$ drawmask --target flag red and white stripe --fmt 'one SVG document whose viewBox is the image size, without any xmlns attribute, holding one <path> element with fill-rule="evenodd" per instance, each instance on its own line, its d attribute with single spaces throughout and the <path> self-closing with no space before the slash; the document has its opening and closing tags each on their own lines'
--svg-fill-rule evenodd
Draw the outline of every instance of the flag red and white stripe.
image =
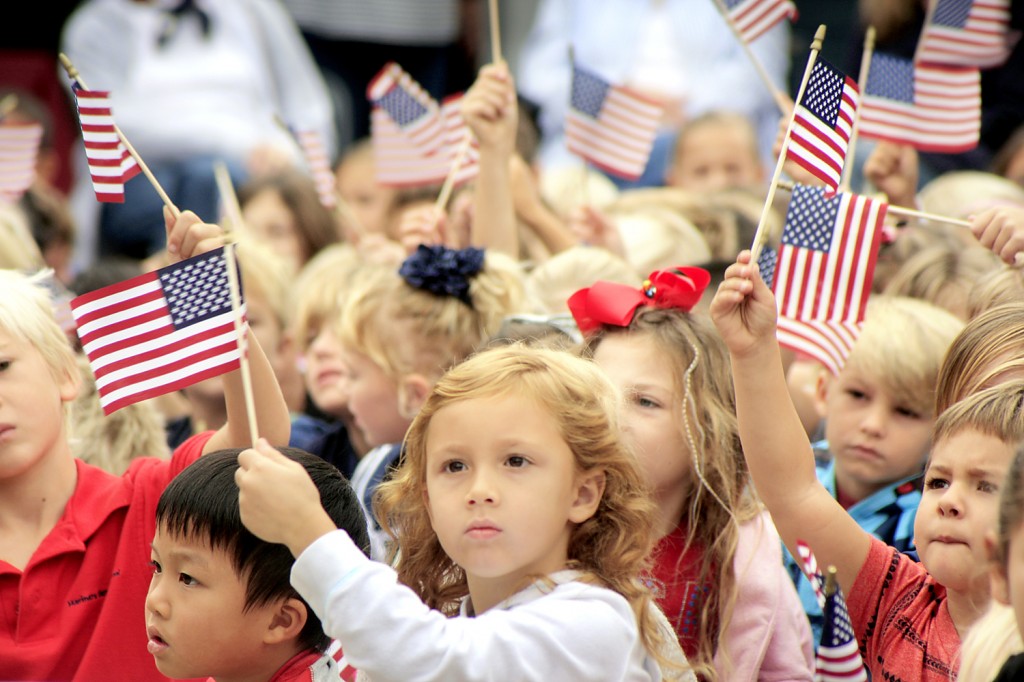
<svg viewBox="0 0 1024 682">
<path fill-rule="evenodd" d="M 301 148 L 310 173 L 314 181 L 321 203 L 328 208 L 333 208 L 337 202 L 335 175 L 332 170 L 329 155 L 321 137 L 316 130 L 296 131 L 296 138 Z"/>
<path fill-rule="evenodd" d="M 458 94 L 446 98 L 442 105 L 445 127 L 444 144 L 436 154 L 427 155 L 409 141 L 382 109 L 375 107 L 371 114 L 371 129 L 377 181 L 383 185 L 397 187 L 409 187 L 438 185 L 443 183 L 451 169 L 454 159 L 467 134 L 472 135 L 461 114 L 460 102 L 462 95 Z M 474 139 L 465 154 L 455 177 L 456 187 L 475 178 L 479 170 L 479 158 L 478 145 Z"/>
<path fill-rule="evenodd" d="M 980 138 L 981 116 L 981 83 L 978 68 L 956 67 L 919 63 L 882 53 L 875 53 L 872 57 L 868 80 L 862 100 L 858 130 L 862 136 L 910 145 L 922 151 L 956 153 L 975 149 Z"/>
<path fill-rule="evenodd" d="M 626 87 L 611 84 L 594 73 L 579 68 L 574 65 L 570 108 L 566 118 L 565 129 L 568 149 L 602 170 L 629 180 L 637 180 L 646 168 L 663 113 L 663 105 Z"/>
<path fill-rule="evenodd" d="M 853 80 L 824 61 L 820 59 L 815 62 L 801 101 L 795 107 L 793 124 L 786 150 L 787 158 L 795 162 L 823 182 L 834 192 L 840 183 L 859 100 L 858 86 Z"/>
<path fill-rule="evenodd" d="M 802 540 L 797 540 L 798 557 L 802 569 L 813 589 L 820 607 L 824 610 L 825 604 L 825 596 L 822 587 L 823 578 L 817 565 L 816 560 L 808 544 Z"/>
<path fill-rule="evenodd" d="M 1011 0 L 938 0 L 934 5 L 922 30 L 915 55 L 915 61 L 984 69 L 996 67 L 1005 63 L 1020 36 L 1018 32 L 1010 30 Z"/>
<path fill-rule="evenodd" d="M 34 181 L 39 148 L 43 132 L 43 125 L 36 123 L 29 124 L 0 124 L 0 196 L 12 203 L 17 202 Z"/>
<path fill-rule="evenodd" d="M 367 86 L 367 96 L 374 106 L 386 112 L 400 132 L 408 137 L 409 141 L 425 155 L 432 155 L 441 150 L 445 143 L 445 121 L 439 105 L 414 79 L 395 62 L 388 62 Z"/>
<path fill-rule="evenodd" d="M 871 285 L 887 206 L 886 202 L 851 193 L 827 195 L 825 188 L 797 185 L 793 191 L 781 240 L 773 284 L 779 312 L 778 337 L 780 344 L 813 357 L 835 374 L 839 372 L 859 334 Z"/>
<path fill-rule="evenodd" d="M 105 91 L 90 91 L 83 88 L 76 82 L 72 88 L 76 95 L 83 138 L 89 168 L 97 200 L 106 203 L 124 203 L 124 183 L 139 173 L 141 169 L 122 142 L 116 130 L 109 99 L 109 93 Z"/>
<path fill-rule="evenodd" d="M 70 304 L 82 345 L 92 368 L 104 413 L 109 414 L 125 406 L 174 391 L 238 368 L 240 364 L 239 340 L 235 329 L 224 247 L 77 297 Z"/>
<path fill-rule="evenodd" d="M 784 19 L 794 20 L 797 16 L 797 7 L 788 0 L 724 0 L 727 11 L 727 16 L 747 43 L 752 42 Z"/>
</svg>

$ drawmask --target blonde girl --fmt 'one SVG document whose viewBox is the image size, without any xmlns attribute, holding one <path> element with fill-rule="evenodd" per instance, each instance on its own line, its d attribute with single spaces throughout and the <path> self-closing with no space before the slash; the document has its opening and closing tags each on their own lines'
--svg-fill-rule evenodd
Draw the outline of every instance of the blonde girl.
<svg viewBox="0 0 1024 682">
<path fill-rule="evenodd" d="M 344 531 L 338 531 L 322 509 L 306 472 L 266 444 L 240 454 L 240 504 L 243 523 L 261 539 L 286 544 L 297 558 L 291 581 L 322 618 L 326 632 L 344 642 L 346 658 L 373 682 L 438 679 L 593 680 L 661 680 L 664 674 L 693 679 L 639 577 L 652 542 L 654 511 L 635 459 L 619 440 L 614 389 L 591 363 L 561 351 L 508 345 L 485 351 L 457 366 L 438 381 L 414 421 L 407 438 L 405 461 L 392 481 L 381 487 L 380 511 L 398 546 L 397 576 L 391 567 L 367 560 Z"/>
</svg>

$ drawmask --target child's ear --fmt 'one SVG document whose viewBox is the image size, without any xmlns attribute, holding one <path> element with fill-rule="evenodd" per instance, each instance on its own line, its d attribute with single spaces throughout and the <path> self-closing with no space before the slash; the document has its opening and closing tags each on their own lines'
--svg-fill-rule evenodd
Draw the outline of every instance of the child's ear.
<svg viewBox="0 0 1024 682">
<path fill-rule="evenodd" d="M 834 377 L 827 371 L 822 370 L 817 374 L 816 388 L 814 396 L 814 405 L 820 417 L 825 420 L 827 414 L 827 397 Z"/>
<path fill-rule="evenodd" d="M 59 395 L 63 402 L 72 402 L 79 394 L 82 379 L 81 375 L 78 371 L 72 372 L 66 370 L 61 372 L 61 377 L 58 383 Z"/>
<path fill-rule="evenodd" d="M 984 545 L 989 558 L 990 581 L 992 597 L 997 601 L 1005 605 L 1010 605 L 1008 581 L 1003 560 L 999 556 L 995 534 L 991 531 L 987 531 L 984 536 Z"/>
<path fill-rule="evenodd" d="M 292 597 L 280 601 L 273 613 L 269 624 L 264 634 L 264 644 L 278 644 L 297 639 L 308 619 L 308 610 L 306 606 L 300 599 Z"/>
<path fill-rule="evenodd" d="M 570 509 L 569 520 L 575 523 L 580 524 L 592 517 L 596 512 L 602 498 L 606 482 L 604 469 L 596 469 L 580 475 L 577 479 L 576 486 L 576 496 Z"/>
<path fill-rule="evenodd" d="M 399 413 L 405 418 L 410 419 L 414 418 L 428 397 L 432 388 L 432 382 L 421 374 L 414 373 L 403 376 L 398 387 Z"/>
</svg>

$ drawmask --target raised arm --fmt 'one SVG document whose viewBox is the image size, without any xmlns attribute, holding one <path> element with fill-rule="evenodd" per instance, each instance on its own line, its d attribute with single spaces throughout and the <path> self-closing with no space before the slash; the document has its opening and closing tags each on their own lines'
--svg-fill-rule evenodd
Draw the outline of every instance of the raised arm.
<svg viewBox="0 0 1024 682">
<path fill-rule="evenodd" d="M 255 336 L 250 330 L 247 337 L 248 361 L 251 378 L 256 420 L 260 435 L 272 443 L 286 445 L 290 434 L 290 418 L 289 411 L 276 377 Z M 168 253 L 172 261 L 190 258 L 223 246 L 223 234 L 219 225 L 203 223 L 192 211 L 183 211 L 176 220 L 165 207 Z M 220 449 L 252 446 L 241 373 L 240 369 L 223 376 L 227 416 L 227 421 L 205 445 L 204 454 Z"/>
<path fill-rule="evenodd" d="M 514 153 L 518 114 L 515 88 L 506 63 L 485 65 L 462 101 L 463 116 L 479 142 L 479 174 L 475 183 L 474 200 L 474 216 L 471 229 L 471 245 L 496 250 L 518 259 L 519 245 L 511 187 L 510 161 Z"/>
<path fill-rule="evenodd" d="M 735 263 L 726 270 L 725 278 L 711 304 L 710 313 L 730 352 L 741 442 L 755 488 L 767 507 L 784 542 L 796 556 L 796 541 L 801 538 L 810 545 L 820 566 L 835 565 L 841 588 L 848 594 L 867 555 L 871 539 L 830 495 L 817 479 L 810 443 L 788 391 L 776 334 L 776 303 L 772 293 L 762 280 L 747 251 L 743 251 Z"/>
</svg>

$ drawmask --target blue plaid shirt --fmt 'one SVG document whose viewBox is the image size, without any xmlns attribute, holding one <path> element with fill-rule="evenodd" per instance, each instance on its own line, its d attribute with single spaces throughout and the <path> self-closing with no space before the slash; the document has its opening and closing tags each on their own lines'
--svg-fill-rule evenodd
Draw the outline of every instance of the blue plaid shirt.
<svg viewBox="0 0 1024 682">
<path fill-rule="evenodd" d="M 921 496 L 922 474 L 918 474 L 894 483 L 851 506 L 847 511 L 862 528 L 889 545 L 918 560 L 913 540 L 914 521 Z M 783 547 L 784 563 L 793 580 L 811 624 L 815 649 L 820 639 L 823 622 L 823 615 L 813 590 L 798 561 Z M 830 458 L 825 462 L 818 458 L 817 477 L 835 499 L 836 493 L 834 462 Z"/>
</svg>

